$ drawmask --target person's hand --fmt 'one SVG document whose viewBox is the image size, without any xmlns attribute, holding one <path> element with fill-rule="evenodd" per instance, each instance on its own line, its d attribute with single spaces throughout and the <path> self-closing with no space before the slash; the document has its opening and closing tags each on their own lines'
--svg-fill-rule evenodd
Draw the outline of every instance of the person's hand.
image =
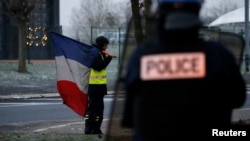
<svg viewBox="0 0 250 141">
<path fill-rule="evenodd" d="M 110 57 L 116 58 L 116 56 L 109 52 L 105 50 L 104 50 L 101 52 L 107 55 L 108 56 L 112 56 Z"/>
</svg>

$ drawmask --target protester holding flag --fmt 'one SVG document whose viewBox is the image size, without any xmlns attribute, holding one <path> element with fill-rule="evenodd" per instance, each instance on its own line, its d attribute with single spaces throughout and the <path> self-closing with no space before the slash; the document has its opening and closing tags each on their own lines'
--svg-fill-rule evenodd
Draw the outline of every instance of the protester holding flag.
<svg viewBox="0 0 250 141">
<path fill-rule="evenodd" d="M 99 54 L 99 50 L 92 46 L 75 40 L 66 36 L 53 32 L 51 32 L 52 45 L 53 45 L 55 56 L 57 75 L 57 86 L 58 92 L 62 99 L 64 104 L 66 105 L 83 118 L 86 114 L 86 112 L 88 105 L 88 84 L 91 68 L 92 65 L 96 58 Z"/>
<path fill-rule="evenodd" d="M 106 68 L 115 56 L 107 51 L 106 50 L 108 47 L 109 42 L 107 38 L 103 36 L 100 36 L 96 38 L 96 43 L 92 45 L 98 49 L 99 49 L 99 53 L 91 67 L 91 69 L 89 81 L 88 94 L 88 107 L 87 112 L 85 118 L 85 134 L 102 134 L 102 132 L 100 128 L 103 120 L 104 102 L 103 98 L 106 94 L 107 96 L 107 79 L 106 74 L 107 76 Z"/>
</svg>

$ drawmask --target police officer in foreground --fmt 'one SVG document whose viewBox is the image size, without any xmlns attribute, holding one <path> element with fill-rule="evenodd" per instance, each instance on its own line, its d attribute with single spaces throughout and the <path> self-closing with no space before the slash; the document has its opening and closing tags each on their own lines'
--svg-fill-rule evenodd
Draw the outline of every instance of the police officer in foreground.
<svg viewBox="0 0 250 141">
<path fill-rule="evenodd" d="M 213 130 L 218 131 L 227 131 L 234 130 L 231 124 L 232 109 L 241 107 L 244 103 L 246 96 L 246 89 L 244 80 L 240 72 L 233 55 L 228 49 L 218 42 L 210 41 L 205 41 L 199 37 L 198 31 L 202 24 L 199 18 L 199 13 L 204 0 L 159 0 L 158 13 L 157 35 L 141 44 L 132 55 L 128 64 L 128 68 L 126 78 L 126 95 L 125 106 L 122 123 L 123 127 L 133 128 L 135 141 L 160 141 L 169 139 L 176 140 L 179 138 L 189 140 L 206 140 L 208 137 L 217 136 L 219 132 L 212 134 Z"/>
</svg>

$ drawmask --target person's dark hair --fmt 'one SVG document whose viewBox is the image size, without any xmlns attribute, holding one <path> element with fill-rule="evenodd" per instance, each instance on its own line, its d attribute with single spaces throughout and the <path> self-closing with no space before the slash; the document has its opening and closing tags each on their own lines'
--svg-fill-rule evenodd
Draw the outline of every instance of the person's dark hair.
<svg viewBox="0 0 250 141">
<path fill-rule="evenodd" d="M 104 36 L 101 36 L 97 37 L 95 41 L 97 46 L 101 49 L 105 44 L 109 44 L 109 40 L 105 37 Z"/>
</svg>

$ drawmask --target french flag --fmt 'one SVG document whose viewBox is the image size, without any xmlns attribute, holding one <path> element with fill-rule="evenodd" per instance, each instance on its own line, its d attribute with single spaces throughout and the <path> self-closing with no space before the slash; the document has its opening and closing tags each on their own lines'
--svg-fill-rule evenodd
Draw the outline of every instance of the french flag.
<svg viewBox="0 0 250 141">
<path fill-rule="evenodd" d="M 74 111 L 81 116 L 85 116 L 88 105 L 88 98 L 87 94 L 88 90 L 88 84 L 91 64 L 93 63 L 95 58 L 98 54 L 99 51 L 95 47 L 82 43 L 70 38 L 54 32 L 51 32 L 50 35 L 51 35 L 52 43 L 54 49 L 56 66 L 57 80 L 57 89 L 62 99 L 64 104 L 66 105 Z"/>
</svg>

